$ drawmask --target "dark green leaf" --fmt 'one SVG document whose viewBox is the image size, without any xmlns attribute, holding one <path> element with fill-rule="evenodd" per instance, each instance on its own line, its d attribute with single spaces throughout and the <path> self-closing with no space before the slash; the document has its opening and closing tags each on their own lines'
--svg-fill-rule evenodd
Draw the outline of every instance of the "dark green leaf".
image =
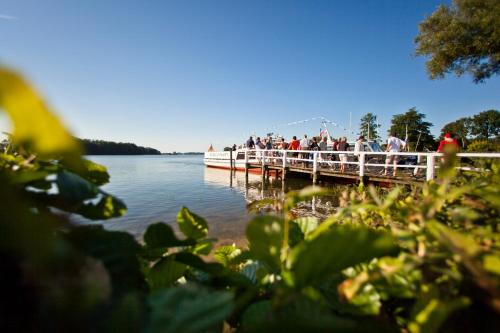
<svg viewBox="0 0 500 333">
<path fill-rule="evenodd" d="M 178 247 L 183 246 L 191 246 L 196 244 L 196 241 L 192 239 L 180 240 L 177 238 L 172 228 L 168 225 L 160 222 L 149 225 L 143 237 L 145 243 L 147 247 L 151 249 L 158 248 Z"/>
<path fill-rule="evenodd" d="M 177 216 L 177 221 L 180 229 L 185 236 L 192 239 L 199 239 L 207 236 L 208 232 L 208 226 L 205 220 L 201 217 L 189 211 L 186 207 L 182 207 Z"/>
<path fill-rule="evenodd" d="M 280 256 L 281 249 L 283 238 L 283 219 L 277 216 L 267 215 L 269 216 L 259 216 L 252 220 L 249 224 L 246 231 L 247 238 L 249 242 L 249 248 L 255 259 L 260 260 L 269 266 L 272 271 L 279 271 L 281 265 Z"/>
<path fill-rule="evenodd" d="M 149 271 L 147 277 L 151 289 L 155 290 L 171 286 L 181 277 L 185 274 L 187 266 L 175 260 L 175 255 L 170 255 L 160 259 Z"/>
<path fill-rule="evenodd" d="M 318 234 L 314 234 L 314 238 L 305 241 L 293 248 L 288 259 L 287 266 L 292 273 L 292 278 L 289 282 L 293 286 L 300 288 L 319 282 L 332 274 L 340 271 L 345 268 L 364 262 L 377 257 L 393 254 L 397 253 L 397 248 L 394 243 L 394 240 L 389 233 L 378 231 L 362 226 L 357 227 L 345 225 L 346 226 L 334 226 Z"/>
<path fill-rule="evenodd" d="M 193 333 L 206 332 L 221 332 L 224 320 L 229 317 L 233 310 L 234 306 L 233 297 L 232 293 L 224 291 L 210 291 L 206 289 L 192 285 L 171 288 L 158 291 L 150 296 L 149 301 L 151 308 L 150 332 L 154 333 L 173 332 Z"/>
</svg>

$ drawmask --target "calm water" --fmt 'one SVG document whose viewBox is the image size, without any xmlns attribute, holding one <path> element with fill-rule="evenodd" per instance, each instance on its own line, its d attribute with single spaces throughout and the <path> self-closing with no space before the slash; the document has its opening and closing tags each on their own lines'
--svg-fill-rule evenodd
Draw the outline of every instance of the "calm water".
<svg viewBox="0 0 500 333">
<path fill-rule="evenodd" d="M 128 231 L 139 239 L 149 224 L 160 221 L 176 226 L 175 217 L 182 205 L 207 219 L 209 226 L 209 236 L 218 238 L 220 244 L 229 244 L 235 242 L 241 244 L 247 223 L 250 217 L 246 207 L 247 203 L 258 199 L 272 197 L 280 198 L 287 190 L 300 188 L 312 184 L 308 179 L 289 180 L 284 186 L 280 180 L 272 180 L 263 184 L 259 175 L 249 175 L 249 182 L 245 183 L 245 176 L 243 172 L 232 173 L 228 170 L 206 168 L 203 164 L 203 156 L 87 156 L 91 160 L 106 166 L 111 176 L 111 182 L 103 187 L 104 190 L 124 200 L 128 208 L 127 214 L 123 217 L 101 222 L 110 230 Z M 332 203 L 326 202 L 322 209 L 315 207 L 303 207 L 303 215 L 320 214 L 324 213 Z"/>
</svg>

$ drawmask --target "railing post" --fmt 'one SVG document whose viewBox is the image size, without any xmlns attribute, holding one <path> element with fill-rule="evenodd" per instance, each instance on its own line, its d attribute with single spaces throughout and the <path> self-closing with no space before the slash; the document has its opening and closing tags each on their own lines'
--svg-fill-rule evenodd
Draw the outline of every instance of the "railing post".
<svg viewBox="0 0 500 333">
<path fill-rule="evenodd" d="M 435 162 L 435 158 L 434 154 L 430 153 L 427 155 L 427 159 L 426 163 L 427 165 L 426 176 L 426 180 L 429 181 L 434 179 L 435 174 L 434 170 Z"/>
<path fill-rule="evenodd" d="M 313 184 L 316 184 L 317 180 L 317 160 L 318 152 L 314 151 L 316 152 L 313 152 Z"/>
<path fill-rule="evenodd" d="M 248 178 L 249 156 L 248 149 L 246 149 L 245 152 L 245 175 L 247 181 L 248 179 Z"/>
<path fill-rule="evenodd" d="M 283 169 L 287 168 L 286 167 L 286 163 L 287 151 L 285 150 L 283 150 L 283 162 L 282 160 L 283 164 Z"/>
<path fill-rule="evenodd" d="M 365 162 L 365 154 L 361 152 L 359 156 L 359 176 L 361 180 L 364 176 Z"/>
</svg>

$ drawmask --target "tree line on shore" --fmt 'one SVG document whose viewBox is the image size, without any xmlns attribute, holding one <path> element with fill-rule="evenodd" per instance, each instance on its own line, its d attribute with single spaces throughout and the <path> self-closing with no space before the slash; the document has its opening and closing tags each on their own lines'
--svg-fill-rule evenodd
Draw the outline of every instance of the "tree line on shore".
<svg viewBox="0 0 500 333">
<path fill-rule="evenodd" d="M 87 155 L 159 155 L 162 153 L 154 148 L 138 146 L 136 144 L 132 143 L 113 142 L 109 141 L 99 140 L 79 139 Z"/>
<path fill-rule="evenodd" d="M 499 138 L 500 128 L 500 111 L 492 109 L 484 111 L 470 117 L 463 117 L 452 122 L 445 124 L 440 132 L 440 136 L 436 139 L 430 132 L 430 128 L 433 124 L 425 120 L 426 116 L 413 107 L 403 114 L 397 114 L 392 117 L 389 132 L 400 138 L 407 138 L 409 149 L 414 151 L 435 150 L 439 142 L 446 133 L 450 133 L 460 144 L 463 150 L 472 151 L 500 151 L 500 142 Z M 364 136 L 370 140 L 376 141 L 381 139 L 379 132 L 380 125 L 377 121 L 377 116 L 372 113 L 367 113 L 361 118 L 359 134 Z"/>
</svg>

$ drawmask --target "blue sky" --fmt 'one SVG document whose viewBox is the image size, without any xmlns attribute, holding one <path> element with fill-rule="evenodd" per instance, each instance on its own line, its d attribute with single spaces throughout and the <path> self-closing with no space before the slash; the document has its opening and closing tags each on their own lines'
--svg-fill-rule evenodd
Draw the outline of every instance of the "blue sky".
<svg viewBox="0 0 500 333">
<path fill-rule="evenodd" d="M 475 85 L 469 76 L 432 81 L 427 77 L 423 58 L 415 58 L 413 40 L 418 31 L 418 23 L 444 1 L 399 0 L 333 1 L 229 1 L 215 0 L 155 1 L 1 0 L 0 5 L 0 63 L 18 69 L 34 83 L 74 133 L 80 137 L 130 142 L 153 147 L 165 151 L 204 151 L 211 142 L 218 150 L 230 144 L 243 142 L 250 133 L 262 134 L 276 125 L 321 116 L 348 127 L 351 113 L 353 129 L 357 131 L 360 117 L 367 112 L 375 112 L 381 124 L 384 138 L 392 116 L 415 106 L 435 125 L 432 130 L 436 135 L 445 123 L 489 109 L 500 109 L 500 78 L 491 79 L 484 84 Z M 276 130 L 286 135 L 316 134 L 321 126 L 316 121 L 305 125 L 281 127 Z M 0 129 L 9 128 L 4 115 L 0 120 Z M 345 134 L 339 128 L 331 128 L 335 136 Z"/>
</svg>

